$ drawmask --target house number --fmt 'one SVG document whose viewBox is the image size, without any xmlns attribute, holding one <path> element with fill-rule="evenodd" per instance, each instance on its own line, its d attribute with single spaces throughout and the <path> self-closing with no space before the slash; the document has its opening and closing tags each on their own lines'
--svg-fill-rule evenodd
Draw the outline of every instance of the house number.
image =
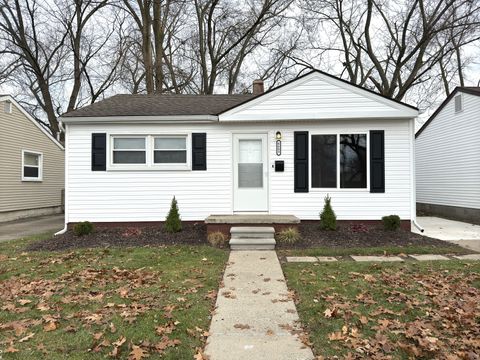
<svg viewBox="0 0 480 360">
<path fill-rule="evenodd" d="M 276 155 L 279 156 L 281 155 L 281 140 L 277 140 L 276 143 Z"/>
</svg>

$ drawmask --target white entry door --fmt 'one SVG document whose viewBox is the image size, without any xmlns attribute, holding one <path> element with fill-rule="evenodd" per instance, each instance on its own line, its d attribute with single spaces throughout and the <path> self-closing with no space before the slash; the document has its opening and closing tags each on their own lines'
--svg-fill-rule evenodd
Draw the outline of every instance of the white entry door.
<svg viewBox="0 0 480 360">
<path fill-rule="evenodd" d="M 268 163 L 267 140 L 267 134 L 234 134 L 233 139 L 234 175 L 234 211 L 239 212 L 264 212 L 268 211 Z"/>
</svg>

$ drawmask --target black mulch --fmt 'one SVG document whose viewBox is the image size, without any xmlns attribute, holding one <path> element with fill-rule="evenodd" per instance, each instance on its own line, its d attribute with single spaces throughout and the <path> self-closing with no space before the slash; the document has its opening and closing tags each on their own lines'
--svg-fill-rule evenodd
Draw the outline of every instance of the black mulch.
<svg viewBox="0 0 480 360">
<path fill-rule="evenodd" d="M 436 247 L 457 247 L 457 246 L 444 241 L 439 240 L 420 235 L 406 230 L 400 229 L 396 231 L 385 231 L 381 225 L 345 224 L 339 224 L 336 231 L 320 230 L 319 223 L 313 222 L 301 223 L 299 228 L 302 239 L 293 245 L 284 245 L 276 243 L 278 248 L 303 248 L 326 247 L 339 247 L 344 248 L 393 246 L 404 247 L 414 245 L 422 245 Z"/>
<path fill-rule="evenodd" d="M 166 233 L 161 226 L 102 228 L 98 228 L 91 234 L 79 237 L 75 236 L 72 231 L 55 237 L 30 244 L 25 250 L 30 251 L 52 251 L 79 248 L 108 247 L 112 246 L 119 247 L 139 246 L 186 245 L 202 245 L 207 244 L 206 225 L 202 222 L 182 224 L 183 228 L 181 232 L 172 234 Z M 340 248 L 367 247 L 393 246 L 404 247 L 414 245 L 423 245 L 435 247 L 456 247 L 458 246 L 443 241 L 419 235 L 402 229 L 395 231 L 385 231 L 381 226 L 373 225 L 367 226 L 363 225 L 341 224 L 336 231 L 321 230 L 318 223 L 310 222 L 298 225 L 302 238 L 295 244 L 284 245 L 277 242 L 277 248 L 285 249 L 325 247 Z"/>
<path fill-rule="evenodd" d="M 147 246 L 176 245 L 180 244 L 187 245 L 199 245 L 206 244 L 206 225 L 202 222 L 197 223 L 186 223 L 182 224 L 182 231 L 177 233 L 172 234 L 165 232 L 161 226 L 155 227 L 134 227 L 112 228 L 103 228 L 95 229 L 94 232 L 88 235 L 78 237 L 70 230 L 64 234 L 56 236 L 50 239 L 39 241 L 29 245 L 26 249 L 28 251 L 52 251 L 79 248 L 107 247 L 112 246 L 118 247 L 141 246 Z"/>
</svg>

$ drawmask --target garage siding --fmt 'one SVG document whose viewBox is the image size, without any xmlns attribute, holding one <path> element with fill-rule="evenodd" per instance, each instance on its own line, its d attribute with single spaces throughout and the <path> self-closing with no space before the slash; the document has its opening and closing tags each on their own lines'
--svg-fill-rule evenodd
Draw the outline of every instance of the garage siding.
<svg viewBox="0 0 480 360">
<path fill-rule="evenodd" d="M 444 107 L 415 140 L 416 153 L 416 176 L 417 202 L 421 203 L 480 209 L 480 96 L 471 95 L 466 93 L 461 93 L 463 97 L 463 112 L 455 113 L 453 97 Z"/>
</svg>

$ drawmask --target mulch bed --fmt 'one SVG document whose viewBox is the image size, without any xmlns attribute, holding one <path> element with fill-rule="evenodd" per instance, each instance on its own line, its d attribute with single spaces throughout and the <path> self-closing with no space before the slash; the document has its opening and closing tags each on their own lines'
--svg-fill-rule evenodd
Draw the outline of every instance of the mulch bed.
<svg viewBox="0 0 480 360">
<path fill-rule="evenodd" d="M 305 222 L 300 224 L 299 229 L 302 239 L 298 242 L 294 244 L 284 245 L 277 243 L 276 247 L 286 249 L 300 248 L 298 249 L 321 247 L 336 247 L 343 248 L 393 246 L 404 247 L 414 245 L 436 246 L 440 247 L 457 246 L 444 241 L 423 236 L 406 230 L 400 229 L 396 231 L 385 231 L 381 225 L 343 224 L 339 224 L 336 231 L 320 230 L 318 222 Z"/>
<path fill-rule="evenodd" d="M 80 248 L 107 247 L 113 246 L 117 247 L 144 246 L 181 245 L 202 245 L 207 243 L 206 226 L 202 221 L 198 223 L 183 223 L 181 232 L 172 234 L 165 232 L 161 226 L 130 227 L 116 228 L 99 228 L 89 235 L 78 237 L 70 230 L 64 234 L 56 236 L 50 239 L 39 241 L 29 245 L 26 249 L 28 251 L 53 251 Z"/>
<path fill-rule="evenodd" d="M 174 234 L 166 233 L 161 226 L 98 228 L 91 234 L 79 237 L 75 236 L 71 230 L 61 235 L 45 240 L 39 241 L 29 245 L 25 250 L 30 251 L 53 251 L 80 248 L 107 247 L 151 246 L 174 245 L 203 245 L 208 244 L 205 224 L 201 222 L 196 223 L 183 223 L 183 231 Z M 321 230 L 317 222 L 308 222 L 299 224 L 299 229 L 302 237 L 300 241 L 294 244 L 284 245 L 277 242 L 277 248 L 284 249 L 300 249 L 320 247 L 342 248 L 365 247 L 394 246 L 404 247 L 414 245 L 422 245 L 443 247 L 456 246 L 443 241 L 423 236 L 401 229 L 394 231 L 386 231 L 380 226 L 371 225 L 367 226 L 355 224 L 340 224 L 336 231 Z"/>
</svg>

